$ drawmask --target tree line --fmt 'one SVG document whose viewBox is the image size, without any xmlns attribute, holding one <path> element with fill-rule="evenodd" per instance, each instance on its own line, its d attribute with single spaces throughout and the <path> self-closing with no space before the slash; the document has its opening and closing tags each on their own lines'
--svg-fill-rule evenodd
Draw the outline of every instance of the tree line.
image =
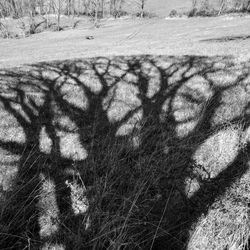
<svg viewBox="0 0 250 250">
<path fill-rule="evenodd" d="M 124 12 L 124 4 L 135 6 L 138 8 L 138 11 L 143 17 L 145 4 L 146 0 L 0 0 L 0 17 L 5 17 L 10 16 L 15 18 L 19 18 L 25 16 L 30 15 L 34 16 L 40 14 L 40 15 L 51 14 L 77 15 L 84 15 L 105 18 L 103 17 L 112 16 L 117 17 L 122 15 Z"/>
<path fill-rule="evenodd" d="M 25 16 L 30 16 L 52 14 L 61 15 L 76 16 L 82 15 L 91 16 L 97 20 L 99 18 L 104 18 L 109 16 L 118 17 L 128 13 L 126 13 L 126 9 L 131 9 L 135 10 L 138 15 L 142 17 L 145 15 L 145 7 L 147 0 L 0 0 L 0 18 L 7 17 L 19 18 Z M 219 7 L 219 15 L 226 9 L 230 6 L 230 8 L 240 11 L 250 11 L 250 0 L 216 0 Z M 189 0 L 191 3 L 191 8 L 194 9 L 198 8 L 198 6 L 208 6 L 216 2 L 209 0 Z M 131 8 L 125 8 L 129 6 Z"/>
</svg>

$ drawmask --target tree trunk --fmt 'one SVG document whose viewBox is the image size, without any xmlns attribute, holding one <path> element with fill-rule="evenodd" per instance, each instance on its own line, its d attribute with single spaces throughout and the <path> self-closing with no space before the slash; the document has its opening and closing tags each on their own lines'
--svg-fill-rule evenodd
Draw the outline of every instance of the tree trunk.
<svg viewBox="0 0 250 250">
<path fill-rule="evenodd" d="M 197 4 L 197 0 L 192 0 L 192 10 L 194 10 L 196 8 Z"/>
<path fill-rule="evenodd" d="M 43 16 L 44 12 L 44 0 L 40 0 L 39 4 L 40 6 L 40 12 Z"/>
<path fill-rule="evenodd" d="M 244 7 L 244 11 L 249 11 L 250 9 L 250 0 L 247 0 L 245 3 Z"/>
<path fill-rule="evenodd" d="M 120 0 L 118 3 L 117 12 L 119 17 L 120 17 L 122 8 L 122 0 Z"/>
<path fill-rule="evenodd" d="M 56 12 L 55 6 L 53 0 L 50 0 L 49 5 L 49 13 L 51 13 L 55 14 Z"/>
<path fill-rule="evenodd" d="M 71 0 L 68 0 L 67 3 L 67 15 L 69 16 L 70 15 L 71 5 Z"/>
<path fill-rule="evenodd" d="M 117 0 L 112 0 L 112 8 L 113 14 L 115 17 L 116 19 L 117 15 L 117 11 L 118 13 L 117 6 Z"/>
<path fill-rule="evenodd" d="M 220 8 L 218 13 L 218 17 L 220 15 L 224 8 L 226 3 L 226 0 L 221 0 Z"/>
<path fill-rule="evenodd" d="M 73 15 L 74 17 L 75 13 L 75 0 L 71 0 L 71 15 Z"/>
<path fill-rule="evenodd" d="M 95 9 L 95 21 L 94 22 L 95 26 L 96 26 L 98 22 L 98 18 L 99 6 L 99 0 L 96 0 L 95 3 L 96 4 Z"/>
<path fill-rule="evenodd" d="M 104 1 L 106 0 L 102 0 L 102 18 L 104 18 Z"/>
<path fill-rule="evenodd" d="M 113 14 L 113 2 L 114 1 L 110 0 L 109 11 L 110 16 L 114 15 Z"/>
<path fill-rule="evenodd" d="M 58 23 L 58 27 L 57 28 L 59 32 L 60 30 L 60 22 L 61 8 L 61 0 L 59 0 L 58 3 L 58 19 L 57 17 L 58 21 L 57 19 Z"/>
<path fill-rule="evenodd" d="M 18 16 L 16 5 L 16 4 L 15 0 L 13 0 L 11 1 L 12 11 L 14 16 Z"/>
<path fill-rule="evenodd" d="M 84 0 L 84 14 L 88 16 L 89 16 L 89 4 L 90 6 L 89 1 L 85 0 Z"/>
<path fill-rule="evenodd" d="M 145 0 L 142 0 L 141 5 L 141 18 L 145 17 L 144 16 L 144 10 L 145 4 Z"/>
</svg>

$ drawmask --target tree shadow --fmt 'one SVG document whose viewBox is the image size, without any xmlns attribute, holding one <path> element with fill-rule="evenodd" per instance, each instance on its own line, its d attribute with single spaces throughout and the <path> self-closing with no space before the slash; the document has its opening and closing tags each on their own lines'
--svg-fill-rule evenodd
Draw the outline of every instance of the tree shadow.
<svg viewBox="0 0 250 250">
<path fill-rule="evenodd" d="M 61 244 L 67 249 L 104 249 L 121 247 L 131 249 L 186 249 L 188 242 L 191 228 L 201 215 L 206 214 L 214 201 L 222 196 L 228 188 L 248 170 L 249 141 L 241 142 L 241 137 L 237 139 L 244 147 L 233 146 L 229 156 L 222 162 L 214 149 L 215 156 L 210 156 L 211 148 L 216 148 L 218 142 L 209 142 L 213 137 L 231 131 L 243 134 L 250 127 L 249 110 L 249 72 L 247 63 L 238 67 L 231 58 L 187 56 L 177 57 L 142 55 L 129 57 L 97 58 L 79 60 L 46 62 L 0 72 L 0 108 L 2 133 L 0 137 L 1 155 L 10 155 L 12 168 L 5 161 L 1 167 L 2 177 L 10 180 L 3 189 L 1 247 L 16 249 L 28 246 L 37 247 L 48 244 Z M 219 163 L 214 171 L 211 159 Z M 129 226 L 128 221 L 136 222 L 136 226 Z M 198 183 L 199 188 L 195 188 L 193 183 Z M 211 160 L 207 165 L 205 157 Z M 7 171 L 14 168 L 14 174 Z M 209 171 L 209 177 L 203 173 Z"/>
<path fill-rule="evenodd" d="M 242 41 L 250 39 L 250 35 L 242 35 L 240 36 L 226 36 L 218 38 L 205 39 L 200 41 L 201 42 L 220 42 L 218 43 L 223 42 L 238 41 Z"/>
</svg>

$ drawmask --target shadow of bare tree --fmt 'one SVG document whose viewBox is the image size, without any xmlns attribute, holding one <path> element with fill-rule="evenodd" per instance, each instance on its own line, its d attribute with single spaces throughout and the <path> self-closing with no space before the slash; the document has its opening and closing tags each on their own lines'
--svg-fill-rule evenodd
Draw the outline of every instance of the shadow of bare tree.
<svg viewBox="0 0 250 250">
<path fill-rule="evenodd" d="M 231 58 L 190 56 L 176 57 L 143 55 L 128 57 L 98 58 L 81 60 L 45 62 L 16 69 L 0 71 L 0 114 L 1 118 L 0 151 L 2 159 L 0 163 L 2 180 L 1 204 L 2 206 L 0 243 L 3 248 L 14 249 L 21 249 L 25 247 L 49 249 L 50 245 L 57 244 L 59 249 L 187 249 L 191 228 L 202 215 L 207 213 L 212 204 L 223 196 L 226 191 L 247 172 L 249 165 L 249 137 L 250 115 L 249 63 L 237 64 Z"/>
<path fill-rule="evenodd" d="M 224 42 L 237 41 L 246 40 L 250 39 L 250 35 L 242 35 L 240 36 L 226 36 L 218 38 L 206 39 L 200 41 L 202 42 Z"/>
</svg>

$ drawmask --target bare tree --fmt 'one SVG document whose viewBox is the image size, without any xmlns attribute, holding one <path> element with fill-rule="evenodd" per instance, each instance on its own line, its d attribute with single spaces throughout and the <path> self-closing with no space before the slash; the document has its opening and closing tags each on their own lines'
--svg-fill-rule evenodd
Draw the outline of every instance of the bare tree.
<svg viewBox="0 0 250 250">
<path fill-rule="evenodd" d="M 144 11 L 146 0 L 141 0 L 141 17 L 144 17 L 145 12 Z"/>
<path fill-rule="evenodd" d="M 221 0 L 220 7 L 218 14 L 219 16 L 224 9 L 226 5 L 227 1 L 228 0 Z"/>
<path fill-rule="evenodd" d="M 60 29 L 60 20 L 61 16 L 62 4 L 62 0 L 58 0 L 58 13 L 57 11 L 58 18 L 57 16 L 58 23 L 58 27 L 57 25 L 58 32 Z"/>
<path fill-rule="evenodd" d="M 52 3 L 52 6 L 51 6 L 54 11 L 55 14 L 56 12 L 57 16 L 57 28 L 58 32 L 60 29 L 61 18 L 62 10 L 63 5 L 62 7 L 63 0 L 59 0 L 53 1 L 55 0 L 50 0 L 50 3 Z"/>
<path fill-rule="evenodd" d="M 194 10 L 197 6 L 197 0 L 192 0 L 192 9 Z"/>
<path fill-rule="evenodd" d="M 144 17 L 145 15 L 145 8 L 146 0 L 135 0 L 135 4 L 139 7 L 140 11 L 140 17 Z"/>
<path fill-rule="evenodd" d="M 101 8 L 102 18 L 104 18 L 105 12 L 105 0 L 101 0 Z"/>
<path fill-rule="evenodd" d="M 94 0 L 95 12 L 94 25 L 97 26 L 98 21 L 98 17 L 100 4 L 100 0 Z"/>
</svg>

